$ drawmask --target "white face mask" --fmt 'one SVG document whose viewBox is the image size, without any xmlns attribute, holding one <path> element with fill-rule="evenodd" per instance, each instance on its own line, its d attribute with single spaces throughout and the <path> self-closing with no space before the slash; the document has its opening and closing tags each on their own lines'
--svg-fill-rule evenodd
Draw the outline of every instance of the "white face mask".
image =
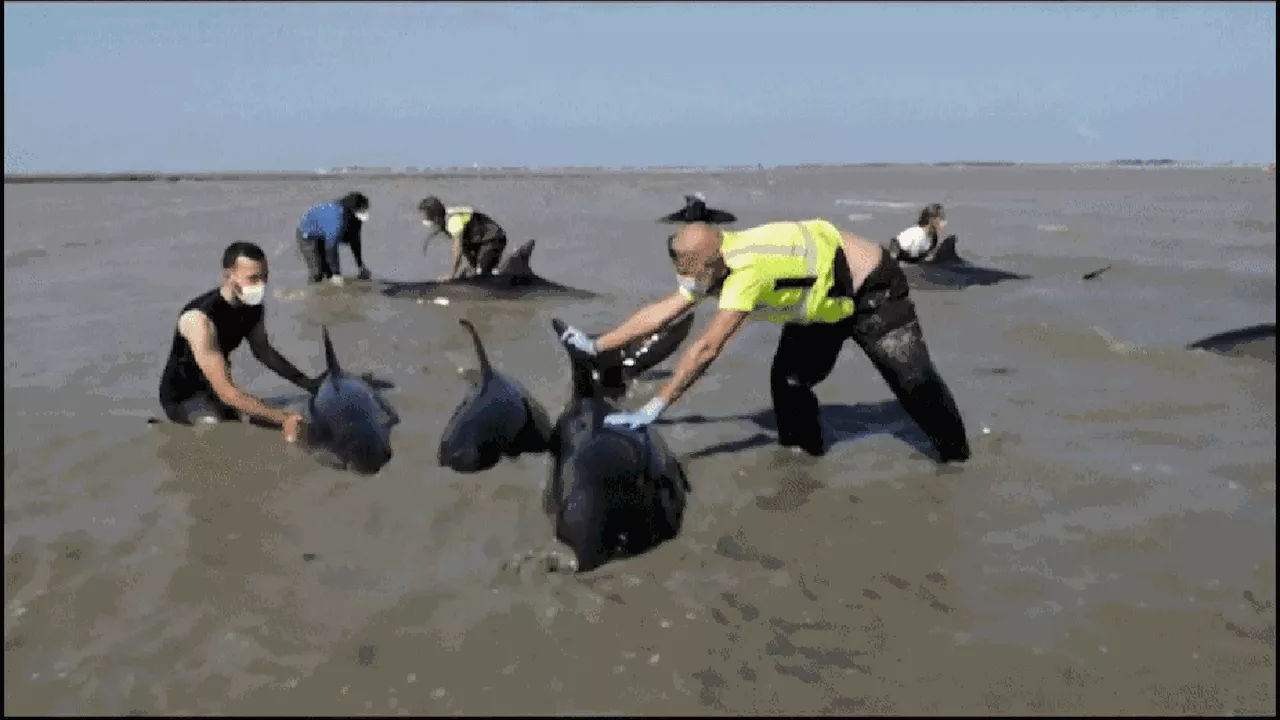
<svg viewBox="0 0 1280 720">
<path fill-rule="evenodd" d="M 433 232 L 437 232 L 438 228 L 437 224 L 433 221 L 424 219 L 422 223 L 427 229 Z"/>
<path fill-rule="evenodd" d="M 369 212 L 367 211 L 354 212 L 355 217 L 362 222 L 368 222 L 369 218 Z"/>
<path fill-rule="evenodd" d="M 256 306 L 262 304 L 265 294 L 265 284 L 246 285 L 241 288 L 239 295 L 240 300 L 245 304 L 251 306 Z"/>
<path fill-rule="evenodd" d="M 677 280 L 679 287 L 697 296 L 704 296 L 708 293 L 710 289 L 708 285 L 700 282 L 695 278 L 691 277 L 677 275 Z"/>
</svg>

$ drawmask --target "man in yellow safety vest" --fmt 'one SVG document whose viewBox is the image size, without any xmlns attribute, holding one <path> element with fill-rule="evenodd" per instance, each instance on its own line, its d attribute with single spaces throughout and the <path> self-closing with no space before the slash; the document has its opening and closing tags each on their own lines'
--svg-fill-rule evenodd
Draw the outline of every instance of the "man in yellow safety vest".
<svg viewBox="0 0 1280 720">
<path fill-rule="evenodd" d="M 845 340 L 852 338 L 865 352 L 911 417 L 930 439 L 943 462 L 968 460 L 970 450 L 963 421 L 950 391 L 930 358 L 902 268 L 880 245 L 840 229 L 824 219 L 797 222 L 773 222 L 737 232 L 702 223 L 687 224 L 669 238 L 669 253 L 677 274 L 678 290 L 630 315 L 619 327 L 593 338 L 570 326 L 561 339 L 576 350 L 592 355 L 618 347 L 654 331 L 709 296 L 718 296 L 718 311 L 705 331 L 681 357 L 669 382 L 640 411 L 608 415 L 606 424 L 639 427 L 652 422 L 701 376 L 747 320 L 766 320 L 784 326 L 771 368 L 771 392 L 780 443 L 817 455 L 825 453 L 814 387 L 830 374 Z"/>
</svg>

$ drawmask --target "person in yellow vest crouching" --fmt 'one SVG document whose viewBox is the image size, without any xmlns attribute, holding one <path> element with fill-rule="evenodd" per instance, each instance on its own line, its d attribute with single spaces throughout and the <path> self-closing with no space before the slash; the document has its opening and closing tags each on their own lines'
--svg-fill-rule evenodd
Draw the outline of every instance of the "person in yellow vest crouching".
<svg viewBox="0 0 1280 720">
<path fill-rule="evenodd" d="M 469 275 L 486 275 L 494 272 L 507 244 L 507 238 L 504 229 L 488 215 L 469 207 L 446 207 L 436 196 L 429 196 L 421 201 L 418 208 L 423 217 L 423 222 L 430 230 L 427 240 L 441 232 L 447 233 L 452 240 L 452 261 L 450 274 L 443 279 L 455 279 Z"/>
<path fill-rule="evenodd" d="M 677 275 L 678 289 L 666 297 L 638 310 L 616 328 L 593 338 L 571 326 L 561 338 L 570 347 L 590 355 L 620 347 L 659 328 L 709 296 L 718 296 L 718 312 L 702 335 L 684 352 L 667 384 L 640 411 L 611 414 L 605 424 L 641 427 L 652 422 L 703 374 L 747 320 L 766 320 L 783 326 L 771 370 L 771 392 L 780 444 L 818 455 L 825 454 L 819 405 L 812 388 L 827 378 L 846 339 L 853 339 L 864 351 L 914 421 L 930 439 L 942 462 L 966 461 L 971 453 L 964 424 L 950 391 L 930 358 L 903 270 L 884 248 L 871 241 L 840 229 L 824 219 L 772 223 L 734 232 L 701 223 L 686 225 L 668 239 L 668 250 Z"/>
</svg>

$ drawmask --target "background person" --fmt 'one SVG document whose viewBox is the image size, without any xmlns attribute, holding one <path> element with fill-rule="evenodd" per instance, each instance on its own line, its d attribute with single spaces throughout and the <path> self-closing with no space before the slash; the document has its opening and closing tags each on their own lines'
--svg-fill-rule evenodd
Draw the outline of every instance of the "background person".
<svg viewBox="0 0 1280 720">
<path fill-rule="evenodd" d="M 340 286 L 343 282 L 340 272 L 339 245 L 345 244 L 349 246 L 359 269 L 358 277 L 365 281 L 372 276 L 363 262 L 361 234 L 363 225 L 369 218 L 369 200 L 364 194 L 352 191 L 338 200 L 323 202 L 311 208 L 300 219 L 296 234 L 299 251 L 308 268 L 310 282 L 315 283 L 328 279 Z"/>
</svg>

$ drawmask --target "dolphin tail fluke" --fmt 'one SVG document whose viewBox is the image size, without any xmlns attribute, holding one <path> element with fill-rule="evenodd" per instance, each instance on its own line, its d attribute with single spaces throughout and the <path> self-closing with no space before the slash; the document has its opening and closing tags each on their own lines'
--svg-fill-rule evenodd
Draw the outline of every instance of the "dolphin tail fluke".
<svg viewBox="0 0 1280 720">
<path fill-rule="evenodd" d="M 322 326 L 322 333 L 325 352 L 327 372 L 332 376 L 340 372 L 340 366 L 329 334 L 326 326 Z"/>
<path fill-rule="evenodd" d="M 469 333 L 473 341 L 476 351 L 482 374 L 486 376 L 492 373 L 492 367 L 477 331 L 472 323 L 464 318 L 460 318 L 459 322 Z"/>
</svg>

